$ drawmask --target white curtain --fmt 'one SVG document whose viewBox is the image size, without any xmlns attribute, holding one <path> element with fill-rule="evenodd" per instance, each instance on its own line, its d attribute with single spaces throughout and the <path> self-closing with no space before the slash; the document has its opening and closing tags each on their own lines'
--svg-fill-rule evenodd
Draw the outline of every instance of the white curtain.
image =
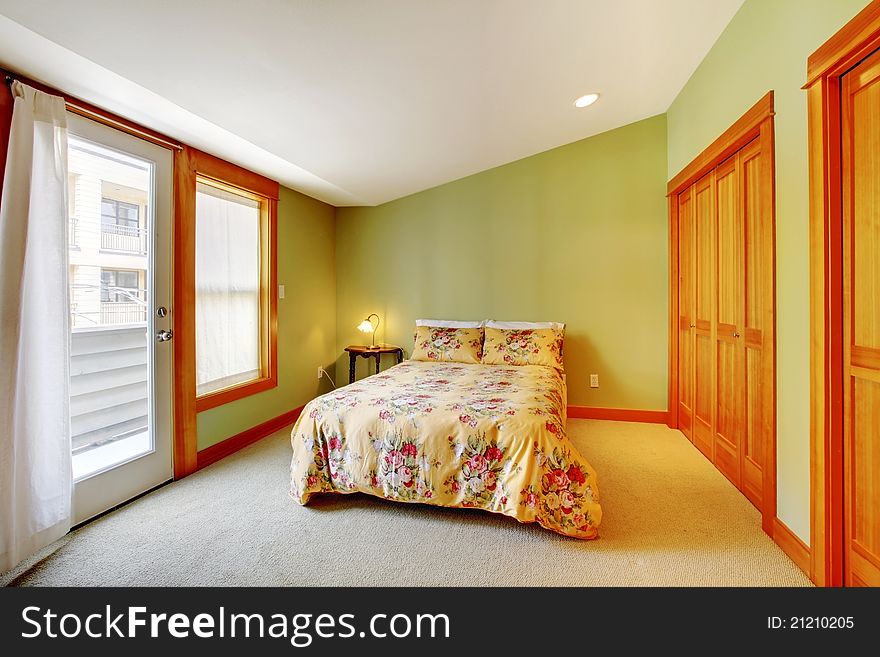
<svg viewBox="0 0 880 657">
<path fill-rule="evenodd" d="M 197 393 L 201 394 L 259 377 L 260 370 L 260 203 L 200 182 L 197 186 L 196 207 L 196 334 Z"/>
<path fill-rule="evenodd" d="M 65 534 L 70 528 L 72 489 L 69 404 L 69 321 L 67 219 L 67 132 L 64 100 L 14 81 L 12 88 L 14 108 L 0 211 L 0 572 L 6 571 L 31 554 Z"/>
</svg>

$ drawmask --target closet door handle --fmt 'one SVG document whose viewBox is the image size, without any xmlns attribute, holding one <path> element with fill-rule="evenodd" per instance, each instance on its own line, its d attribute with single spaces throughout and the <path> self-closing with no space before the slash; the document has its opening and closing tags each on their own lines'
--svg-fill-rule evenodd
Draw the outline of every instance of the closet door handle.
<svg viewBox="0 0 880 657">
<path fill-rule="evenodd" d="M 696 324 L 695 323 L 691 323 L 690 326 L 690 328 L 695 328 Z"/>
<path fill-rule="evenodd" d="M 740 333 L 736 331 L 734 331 L 733 336 L 734 338 L 738 338 L 740 337 Z"/>
</svg>

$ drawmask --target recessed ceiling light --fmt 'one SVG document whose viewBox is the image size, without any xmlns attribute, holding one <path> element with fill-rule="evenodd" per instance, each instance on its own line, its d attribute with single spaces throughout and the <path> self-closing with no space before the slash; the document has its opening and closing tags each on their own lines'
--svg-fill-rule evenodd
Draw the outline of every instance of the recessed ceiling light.
<svg viewBox="0 0 880 657">
<path fill-rule="evenodd" d="M 590 93 L 580 97 L 575 100 L 574 105 L 578 108 L 582 108 L 591 105 L 597 101 L 599 97 L 599 93 Z"/>
</svg>

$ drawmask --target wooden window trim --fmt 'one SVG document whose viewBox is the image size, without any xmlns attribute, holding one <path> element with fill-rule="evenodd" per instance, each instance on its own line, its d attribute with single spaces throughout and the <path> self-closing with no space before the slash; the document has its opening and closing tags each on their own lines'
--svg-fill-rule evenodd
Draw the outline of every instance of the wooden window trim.
<svg viewBox="0 0 880 657">
<path fill-rule="evenodd" d="M 62 97 L 65 101 L 67 111 L 171 150 L 180 151 L 184 146 L 178 142 L 163 134 L 153 130 L 63 92 L 57 89 L 16 73 L 7 69 L 0 68 L 0 72 L 5 77 L 11 77 L 38 90 L 57 96 Z M 5 148 L 8 144 L 0 136 L 0 145 L 4 151 L 3 159 L 5 162 Z M 10 107 L 9 111 L 11 120 L 11 93 L 7 84 L 5 93 L 9 97 Z M 5 121 L 3 114 L 3 103 L 0 101 L 0 121 Z"/>
<path fill-rule="evenodd" d="M 277 273 L 276 257 L 277 213 L 277 200 L 205 175 L 197 171 L 196 181 L 204 180 L 208 184 L 235 194 L 246 197 L 260 203 L 260 270 L 260 343 L 259 347 L 261 376 L 257 378 L 197 396 L 195 405 L 197 413 L 273 388 L 277 386 L 277 304 L 274 292 Z M 277 195 L 277 186 L 273 193 Z"/>
<path fill-rule="evenodd" d="M 175 342 L 176 377 L 175 385 L 175 477 L 179 478 L 197 470 L 197 413 L 277 387 L 277 202 L 280 186 L 276 182 L 208 154 L 185 146 L 175 157 Z M 261 319 L 265 348 L 261 345 L 261 369 L 265 374 L 260 378 L 200 396 L 196 395 L 195 293 L 195 226 L 196 184 L 198 177 L 238 191 L 243 190 L 267 202 L 261 204 L 261 250 L 269 256 L 261 260 Z"/>
<path fill-rule="evenodd" d="M 2 196 L 2 189 L 8 153 L 8 147 L 10 135 L 14 101 L 9 84 L 4 84 L 0 90 L 0 196 Z M 4 72 L 1 68 L 0 72 Z"/>
<path fill-rule="evenodd" d="M 194 231 L 190 234 L 180 217 L 194 216 L 194 195 L 180 194 L 191 172 L 191 150 L 167 136 L 129 120 L 68 95 L 57 89 L 40 83 L 7 69 L 0 68 L 3 77 L 10 76 L 41 91 L 64 98 L 68 110 L 141 139 L 173 151 L 173 223 L 174 256 L 173 265 L 175 276 L 194 275 L 194 259 L 190 264 L 183 255 L 194 248 L 194 241 L 187 244 L 186 239 L 194 238 Z M 175 277 L 173 293 L 175 338 L 172 342 L 175 356 L 173 401 L 174 407 L 173 465 L 175 479 L 197 470 L 197 434 L 194 396 L 186 395 L 180 381 L 191 381 L 195 390 L 195 372 L 181 366 L 184 351 L 188 346 L 194 354 L 194 331 L 191 336 L 192 344 L 187 344 L 185 326 L 190 319 L 178 317 L 191 314 L 187 309 L 194 309 L 195 298 L 185 286 L 179 285 Z M 5 168 L 14 102 L 9 84 L 4 84 L 0 93 L 0 195 Z M 192 184 L 194 190 L 195 180 L 193 173 Z M 191 209 L 187 204 L 192 201 Z"/>
<path fill-rule="evenodd" d="M 667 427 L 679 429 L 679 412 L 678 331 L 679 305 L 678 301 L 679 255 L 678 195 L 687 189 L 754 139 L 761 139 L 762 151 L 768 153 L 767 162 L 769 169 L 765 174 L 771 180 L 770 192 L 764 202 L 768 204 L 766 211 L 773 228 L 772 256 L 767 266 L 773 277 L 773 292 L 769 312 L 768 326 L 772 327 L 773 335 L 768 346 L 768 357 L 772 363 L 771 406 L 771 435 L 766 447 L 764 465 L 762 500 L 762 528 L 769 536 L 773 537 L 777 508 L 776 455 L 776 321 L 775 175 L 774 91 L 770 90 L 691 162 L 667 183 L 667 201 L 669 224 L 669 253 L 668 382 L 668 406 Z"/>
<path fill-rule="evenodd" d="M 173 194 L 174 286 L 173 290 L 174 318 L 174 426 L 173 449 L 174 477 L 180 478 L 197 470 L 197 424 L 195 360 L 195 188 L 197 171 L 203 176 L 231 184 L 269 199 L 270 214 L 273 219 L 270 223 L 270 300 L 271 306 L 269 328 L 273 347 L 269 365 L 277 378 L 277 286 L 277 201 L 279 194 L 279 183 L 182 144 L 168 136 L 5 68 L 0 68 L 0 75 L 12 77 L 39 90 L 65 98 L 67 110 L 173 151 Z M 0 92 L 0 195 L 2 187 L 14 101 L 8 84 L 4 84 Z"/>
<path fill-rule="evenodd" d="M 812 579 L 818 586 L 842 586 L 844 570 L 843 481 L 843 324 L 833 319 L 843 317 L 843 263 L 840 97 L 841 78 L 850 69 L 872 52 L 880 48 L 880 0 L 874 0 L 807 59 L 808 148 L 809 158 L 810 264 L 810 431 L 811 531 Z"/>
</svg>

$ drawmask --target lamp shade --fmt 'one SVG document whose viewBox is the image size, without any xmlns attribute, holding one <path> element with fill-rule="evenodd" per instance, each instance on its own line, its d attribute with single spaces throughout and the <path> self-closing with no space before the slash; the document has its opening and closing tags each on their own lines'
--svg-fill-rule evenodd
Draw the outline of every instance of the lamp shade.
<svg viewBox="0 0 880 657">
<path fill-rule="evenodd" d="M 370 347 L 374 349 L 377 345 L 375 343 L 375 334 L 380 322 L 379 315 L 372 313 L 360 323 L 357 328 L 362 332 L 367 333 L 372 333 Z M 376 319 L 376 323 L 374 326 L 371 319 L 375 317 Z"/>
</svg>

